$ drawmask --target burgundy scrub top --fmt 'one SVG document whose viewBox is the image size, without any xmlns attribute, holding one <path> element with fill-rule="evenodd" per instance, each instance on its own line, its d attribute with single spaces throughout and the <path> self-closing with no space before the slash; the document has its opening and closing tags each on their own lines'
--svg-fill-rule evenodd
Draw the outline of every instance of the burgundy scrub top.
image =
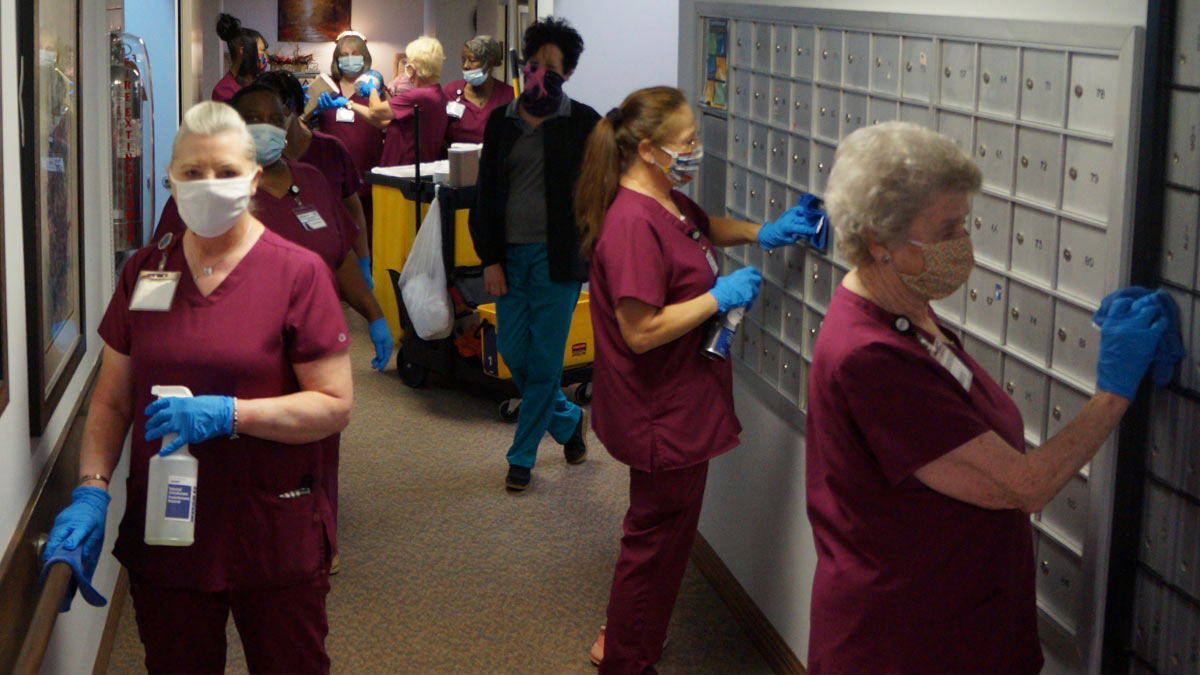
<svg viewBox="0 0 1200 675">
<path fill-rule="evenodd" d="M 226 103 L 244 86 L 229 72 L 227 72 L 217 83 L 212 91 L 211 97 L 213 101 Z"/>
<path fill-rule="evenodd" d="M 683 468 L 704 462 L 737 446 L 740 426 L 733 409 L 731 363 L 707 359 L 700 353 L 708 322 L 673 341 L 642 354 L 634 354 L 621 335 L 614 310 L 621 298 L 634 298 L 657 308 L 690 300 L 710 291 L 716 279 L 705 252 L 715 249 L 709 239 L 709 219 L 702 209 L 685 195 L 672 190 L 671 197 L 685 218 L 683 222 L 651 197 L 621 187 L 608 211 L 590 266 L 590 304 L 597 354 L 593 366 L 593 428 L 606 449 L 617 460 L 641 471 Z M 688 236 L 694 228 L 700 232 L 699 242 Z"/>
<path fill-rule="evenodd" d="M 468 84 L 462 79 L 447 84 L 443 90 L 444 94 L 448 101 L 459 101 L 466 107 L 461 118 L 448 117 L 448 124 L 446 136 L 447 146 L 453 142 L 483 143 L 486 121 L 493 110 L 514 100 L 514 93 L 511 86 L 493 78 L 493 91 L 483 107 L 477 107 L 462 93 Z"/>
<path fill-rule="evenodd" d="M 292 584 L 325 573 L 333 519 L 319 477 L 322 470 L 321 443 L 284 444 L 242 434 L 236 439 L 223 436 L 189 446 L 199 463 L 194 544 L 188 547 L 150 546 L 143 542 L 148 463 L 163 441 L 144 441 L 147 408 L 152 385 L 186 385 L 194 395 L 223 395 L 244 398 L 278 397 L 300 391 L 293 364 L 310 362 L 346 349 L 350 341 L 331 272 L 317 256 L 267 230 L 215 291 L 204 297 L 194 284 L 180 245 L 171 246 L 164 269 L 183 273 L 170 311 L 132 311 L 127 307 L 140 270 L 156 270 L 163 255 L 154 245 L 141 249 L 126 264 L 98 332 L 107 345 L 130 358 L 133 383 L 132 455 L 126 488 L 127 504 L 113 552 L 136 580 L 158 586 L 208 591 L 248 590 Z M 306 486 L 312 493 L 287 499 L 279 496 Z"/>
<path fill-rule="evenodd" d="M 969 392 L 923 348 L 915 334 L 902 334 L 892 326 L 896 316 L 839 285 L 816 341 L 809 382 L 806 463 L 808 511 L 818 555 L 812 598 L 812 622 L 807 665 L 809 672 L 1037 673 L 1043 664 L 1036 626 L 1034 559 L 1030 518 L 1019 510 L 987 510 L 928 489 L 912 472 L 991 429 L 1013 447 L 1024 452 L 1023 424 L 1018 408 L 950 333 L 953 352 L 974 375 Z"/>
<path fill-rule="evenodd" d="M 336 137 L 342 142 L 350 153 L 359 172 L 359 177 L 379 165 L 384 143 L 384 131 L 373 126 L 361 115 L 355 114 L 352 122 L 337 122 L 337 109 L 325 109 L 316 114 L 317 125 L 321 131 Z M 354 94 L 349 100 L 369 107 L 369 99 Z M 370 185 L 364 184 L 360 194 L 369 193 Z"/>
<path fill-rule="evenodd" d="M 415 155 L 413 103 L 420 106 L 420 117 L 421 162 L 434 161 L 445 157 L 445 140 L 447 123 L 446 98 L 439 85 L 433 84 L 403 92 L 389 100 L 394 117 L 385 129 L 385 140 L 379 166 L 389 166 L 413 164 Z"/>
<path fill-rule="evenodd" d="M 361 174 L 357 168 L 351 155 L 345 146 L 337 137 L 312 129 L 312 139 L 306 152 L 298 161 L 316 167 L 331 185 L 338 190 L 342 199 L 357 193 L 363 185 Z"/>
<path fill-rule="evenodd" d="M 285 159 L 293 175 L 293 191 L 278 199 L 260 187 L 253 197 L 251 211 L 269 230 L 318 254 L 331 270 L 338 270 L 359 233 L 359 229 L 341 203 L 338 193 L 318 170 L 310 165 Z M 167 231 L 181 236 L 187 228 L 179 216 L 172 196 L 165 205 L 154 236 L 154 241 L 158 241 Z M 297 216 L 297 211 L 305 211 L 315 207 L 326 226 L 318 229 L 308 229 Z"/>
</svg>

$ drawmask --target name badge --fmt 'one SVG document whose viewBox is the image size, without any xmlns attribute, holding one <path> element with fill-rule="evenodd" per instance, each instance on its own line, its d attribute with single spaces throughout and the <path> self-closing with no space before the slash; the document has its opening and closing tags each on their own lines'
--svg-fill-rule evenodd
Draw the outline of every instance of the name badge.
<svg viewBox="0 0 1200 675">
<path fill-rule="evenodd" d="M 937 342 L 930 351 L 935 360 L 949 371 L 965 390 L 969 392 L 973 380 L 973 376 L 970 370 L 953 352 L 945 343 Z"/>
<path fill-rule="evenodd" d="M 307 231 L 314 231 L 326 228 L 327 224 L 317 210 L 312 207 L 302 206 L 294 209 L 294 214 Z"/>
<path fill-rule="evenodd" d="M 344 107 L 336 109 L 335 121 L 342 123 L 353 123 L 355 120 L 355 114 L 353 110 Z"/>
<path fill-rule="evenodd" d="M 139 272 L 138 279 L 130 299 L 129 309 L 133 311 L 154 311 L 163 312 L 170 311 L 181 276 L 179 271 L 147 271 Z"/>
<path fill-rule="evenodd" d="M 458 101 L 449 101 L 446 106 L 446 114 L 449 116 L 457 119 L 462 117 L 465 112 L 465 104 Z"/>
<path fill-rule="evenodd" d="M 704 251 L 707 261 L 713 274 L 719 276 L 719 265 L 712 250 L 706 248 Z"/>
</svg>

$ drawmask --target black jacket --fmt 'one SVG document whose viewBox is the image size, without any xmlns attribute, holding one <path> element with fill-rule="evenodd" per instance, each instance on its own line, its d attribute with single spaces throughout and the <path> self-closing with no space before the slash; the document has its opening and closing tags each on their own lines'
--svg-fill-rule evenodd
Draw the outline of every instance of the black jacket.
<svg viewBox="0 0 1200 675">
<path fill-rule="evenodd" d="M 574 194 L 587 138 L 600 117 L 593 108 L 572 99 L 570 114 L 551 118 L 542 123 L 545 135 L 544 153 L 548 259 L 550 278 L 557 281 L 587 281 L 587 265 L 580 255 L 580 238 L 574 215 Z M 477 182 L 477 202 L 470 214 L 469 227 L 476 252 L 485 266 L 505 262 L 506 236 L 506 210 L 508 195 L 508 177 L 504 167 L 505 161 L 521 132 L 518 124 L 506 117 L 506 105 L 494 109 L 487 120 Z"/>
</svg>

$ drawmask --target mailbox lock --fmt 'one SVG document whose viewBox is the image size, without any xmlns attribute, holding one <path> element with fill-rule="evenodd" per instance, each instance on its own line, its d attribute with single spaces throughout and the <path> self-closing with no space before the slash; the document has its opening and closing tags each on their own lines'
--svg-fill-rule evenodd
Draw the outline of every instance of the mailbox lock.
<svg viewBox="0 0 1200 675">
<path fill-rule="evenodd" d="M 1029 165 L 1029 160 L 1027 156 L 1022 156 L 1021 159 L 1021 163 L 1022 167 L 1027 168 Z"/>
<path fill-rule="evenodd" d="M 775 46 L 775 50 L 777 53 L 782 51 L 782 45 L 778 44 Z"/>
<path fill-rule="evenodd" d="M 822 58 L 825 59 L 828 57 L 829 53 L 829 51 L 827 50 L 823 50 L 822 54 Z"/>
<path fill-rule="evenodd" d="M 1024 239 L 1023 234 L 1019 232 L 1018 232 L 1015 237 L 1018 244 L 1019 245 L 1023 245 Z"/>
<path fill-rule="evenodd" d="M 852 54 L 848 54 L 848 63 L 853 63 L 854 61 L 854 55 Z"/>
<path fill-rule="evenodd" d="M 787 312 L 785 312 L 785 317 L 786 319 L 790 319 L 792 317 L 792 313 L 789 311 Z"/>
<path fill-rule="evenodd" d="M 772 155 L 777 155 L 779 151 L 778 147 L 773 147 L 771 150 Z"/>
<path fill-rule="evenodd" d="M 982 145 L 980 145 L 978 151 L 978 152 L 981 157 L 986 157 L 987 151 L 986 146 Z"/>
<path fill-rule="evenodd" d="M 735 143 L 739 143 L 742 142 L 742 139 L 740 135 L 735 134 Z"/>
<path fill-rule="evenodd" d="M 756 91 L 754 94 L 754 97 L 756 100 L 761 98 L 762 96 L 761 92 Z"/>
<path fill-rule="evenodd" d="M 1084 92 L 1082 85 L 1078 84 L 1074 87 L 1074 92 L 1077 98 L 1082 97 Z"/>
<path fill-rule="evenodd" d="M 982 80 L 985 84 L 989 84 L 990 82 L 990 75 L 988 72 L 984 72 L 982 76 Z"/>
<path fill-rule="evenodd" d="M 906 72 L 911 72 L 912 70 L 912 62 L 908 61 L 905 66 Z"/>
<path fill-rule="evenodd" d="M 750 191 L 750 195 L 752 198 L 756 198 L 757 196 L 757 192 L 756 190 L 752 190 Z"/>
<path fill-rule="evenodd" d="M 788 369 L 788 365 L 787 363 L 783 363 L 782 365 L 782 369 L 783 371 L 787 371 Z"/>
<path fill-rule="evenodd" d="M 982 218 L 980 217 L 976 217 L 974 221 L 974 224 L 977 230 L 981 229 L 982 223 Z"/>
<path fill-rule="evenodd" d="M 735 181 L 733 184 L 733 187 L 734 191 L 739 191 L 741 188 L 740 184 Z"/>
<path fill-rule="evenodd" d="M 1055 406 L 1052 411 L 1052 415 L 1055 420 L 1061 420 L 1062 416 L 1062 411 L 1060 406 Z"/>
<path fill-rule="evenodd" d="M 761 44 L 760 40 L 759 42 L 756 42 L 755 45 L 756 50 L 761 49 L 762 44 Z"/>
<path fill-rule="evenodd" d="M 798 46 L 796 50 L 796 54 L 801 56 L 804 52 L 804 48 L 802 46 Z"/>
<path fill-rule="evenodd" d="M 743 45 L 743 42 L 741 38 L 738 38 L 736 42 L 737 46 L 739 46 L 739 47 Z"/>
<path fill-rule="evenodd" d="M 753 141 L 752 143 L 752 147 L 755 149 L 757 149 L 760 147 L 760 143 L 757 141 Z"/>
<path fill-rule="evenodd" d="M 1019 318 L 1019 308 L 1015 307 L 1014 306 L 1011 310 L 1011 315 L 1014 320 L 1020 319 Z"/>
<path fill-rule="evenodd" d="M 1065 249 L 1063 250 L 1063 254 L 1064 260 L 1065 260 L 1069 262 L 1071 260 L 1072 256 L 1072 255 L 1069 249 Z"/>
<path fill-rule="evenodd" d="M 882 59 L 877 57 L 876 60 L 876 67 L 881 67 L 882 65 Z"/>
<path fill-rule="evenodd" d="M 738 95 L 742 94 L 743 90 L 740 86 L 738 87 L 736 87 L 735 91 Z"/>
<path fill-rule="evenodd" d="M 846 114 L 845 119 L 845 120 L 847 123 L 851 122 L 852 118 L 852 115 L 850 114 Z"/>
<path fill-rule="evenodd" d="M 780 98 L 779 96 L 775 96 L 773 100 L 776 105 L 778 105 L 780 102 Z"/>
<path fill-rule="evenodd" d="M 1057 330 L 1057 335 L 1060 341 L 1065 342 L 1067 338 L 1067 332 L 1061 328 Z"/>
<path fill-rule="evenodd" d="M 969 293 L 970 299 L 973 301 L 977 299 L 977 292 L 975 289 L 971 289 Z"/>
<path fill-rule="evenodd" d="M 823 163 L 819 163 L 818 166 L 818 171 L 819 173 L 823 173 L 824 165 Z"/>
<path fill-rule="evenodd" d="M 1009 381 L 1006 386 L 1006 390 L 1011 396 L 1015 391 L 1015 382 Z"/>
<path fill-rule="evenodd" d="M 821 107 L 819 112 L 821 116 L 825 116 L 827 111 L 826 107 Z"/>
<path fill-rule="evenodd" d="M 777 200 L 773 198 L 769 200 L 769 202 L 770 206 L 774 207 L 776 205 L 777 201 Z M 771 251 L 766 252 L 769 254 L 770 252 Z"/>
<path fill-rule="evenodd" d="M 1044 576 L 1050 574 L 1050 567 L 1048 561 L 1043 560 L 1041 563 L 1040 568 Z"/>
<path fill-rule="evenodd" d="M 792 159 L 793 163 L 797 162 L 799 159 L 799 155 L 794 153 Z"/>
<path fill-rule="evenodd" d="M 801 106 L 801 101 L 797 100 L 795 103 L 794 107 L 798 110 Z"/>
<path fill-rule="evenodd" d="M 951 77 L 951 68 L 947 65 L 944 70 L 944 76 L 948 78 Z"/>
<path fill-rule="evenodd" d="M 1028 90 L 1032 90 L 1034 85 L 1034 82 L 1032 78 L 1027 78 L 1025 82 L 1025 85 Z"/>
<path fill-rule="evenodd" d="M 1173 164 L 1177 164 L 1180 162 L 1180 158 L 1178 154 L 1174 153 L 1172 156 L 1172 162 Z"/>
<path fill-rule="evenodd" d="M 1071 167 L 1068 172 L 1069 178 L 1072 180 L 1076 180 L 1078 175 L 1077 168 Z"/>
</svg>

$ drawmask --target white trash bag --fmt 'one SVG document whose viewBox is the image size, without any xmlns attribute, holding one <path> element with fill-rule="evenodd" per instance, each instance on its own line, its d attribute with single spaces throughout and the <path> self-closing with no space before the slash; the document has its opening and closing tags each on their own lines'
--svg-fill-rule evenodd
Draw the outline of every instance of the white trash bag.
<svg viewBox="0 0 1200 675">
<path fill-rule="evenodd" d="M 420 338 L 426 340 L 442 339 L 451 335 L 454 324 L 454 309 L 447 287 L 447 281 L 442 252 L 442 234 L 439 202 L 436 195 L 416 235 L 413 246 L 399 278 L 402 299 L 415 331 Z"/>
</svg>

